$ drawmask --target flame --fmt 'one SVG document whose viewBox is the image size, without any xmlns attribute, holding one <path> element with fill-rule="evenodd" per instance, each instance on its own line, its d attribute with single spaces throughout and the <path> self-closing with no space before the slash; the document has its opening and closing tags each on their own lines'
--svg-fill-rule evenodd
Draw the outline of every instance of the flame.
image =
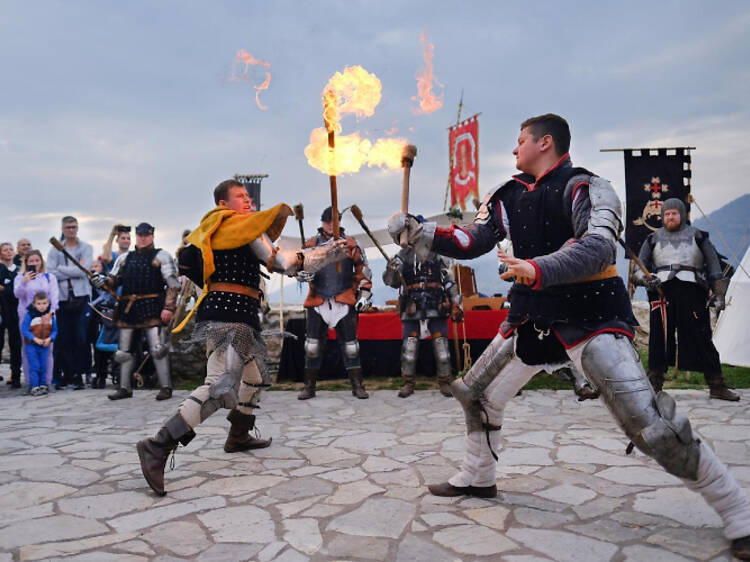
<svg viewBox="0 0 750 562">
<path fill-rule="evenodd" d="M 433 80 L 440 88 L 445 87 L 436 78 L 433 73 L 433 67 L 434 45 L 428 40 L 424 31 L 420 35 L 420 39 L 423 49 L 423 55 L 425 67 L 419 70 L 416 75 L 417 80 L 418 96 L 411 97 L 413 101 L 419 101 L 419 108 L 412 108 L 412 112 L 417 115 L 432 113 L 441 107 L 443 103 L 443 94 L 436 95 L 432 92 L 433 84 Z"/>
<path fill-rule="evenodd" d="M 270 69 L 271 65 L 269 62 L 257 59 L 250 53 L 241 48 L 236 54 L 232 67 L 232 75 L 229 81 L 240 81 L 249 83 L 253 79 L 250 75 L 250 66 L 262 66 Z M 255 98 L 257 106 L 262 110 L 266 110 L 269 108 L 261 103 L 259 97 L 260 92 L 269 88 L 271 77 L 271 72 L 265 71 L 265 81 L 261 84 L 257 86 L 253 86 L 256 90 Z M 245 65 L 238 74 L 238 68 L 243 65 Z"/>
<path fill-rule="evenodd" d="M 381 83 L 377 76 L 368 72 L 360 66 L 345 67 L 343 72 L 336 72 L 330 79 L 323 91 L 323 115 L 325 126 L 313 130 L 310 135 L 310 141 L 304 152 L 309 164 L 323 173 L 329 175 L 337 175 L 357 172 L 363 165 L 396 169 L 400 167 L 402 149 L 407 143 L 406 139 L 399 138 L 377 139 L 374 143 L 370 140 L 362 137 L 356 132 L 346 135 L 341 134 L 341 117 L 348 114 L 353 114 L 358 118 L 372 116 L 381 99 Z M 335 132 L 335 150 L 329 149 L 328 140 L 328 132 Z"/>
</svg>

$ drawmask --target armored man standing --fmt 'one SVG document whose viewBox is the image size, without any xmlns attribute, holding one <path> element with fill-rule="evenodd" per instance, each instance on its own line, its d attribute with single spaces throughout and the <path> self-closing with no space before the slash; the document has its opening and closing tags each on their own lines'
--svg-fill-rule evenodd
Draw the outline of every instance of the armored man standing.
<svg viewBox="0 0 750 562">
<path fill-rule="evenodd" d="M 104 283 L 113 288 L 120 287 L 121 291 L 115 314 L 119 333 L 118 349 L 115 353 L 115 359 L 120 365 L 120 386 L 114 393 L 107 395 L 111 401 L 132 397 L 132 376 L 137 359 L 133 350 L 136 344 L 134 336 L 140 329 L 144 334 L 161 388 L 155 399 L 164 400 L 172 396 L 167 346 L 161 343 L 160 326 L 168 324 L 176 307 L 176 299 L 180 286 L 174 261 L 167 251 L 154 247 L 154 227 L 144 222 L 136 227 L 136 246 L 134 250 L 119 256 L 108 276 L 98 275 L 94 280 L 94 284 L 101 287 Z"/>
<path fill-rule="evenodd" d="M 455 322 L 461 321 L 463 314 L 456 284 L 444 258 L 431 251 L 424 261 L 417 260 L 413 250 L 407 248 L 401 250 L 398 255 L 391 259 L 383 274 L 383 281 L 391 287 L 398 288 L 405 284 L 401 289 L 400 303 L 402 326 L 401 370 L 403 385 L 397 396 L 404 398 L 414 394 L 421 322 L 425 322 L 431 335 L 436 367 L 437 379 L 441 393 L 447 397 L 452 396 L 450 385 L 453 379 L 447 333 L 447 319 L 450 315 Z"/>
<path fill-rule="evenodd" d="M 548 114 L 526 120 L 521 126 L 517 147 L 513 150 L 520 173 L 486 197 L 472 225 L 438 228 L 435 223 L 422 223 L 400 212 L 391 216 L 388 229 L 396 241 L 405 230 L 410 245 L 423 257 L 429 250 L 467 260 L 491 251 L 499 240 L 511 237 L 516 257 L 501 255 L 509 270 L 500 277 L 516 279 L 509 295 L 510 311 L 498 334 L 463 379 L 456 379 L 451 388 L 464 409 L 466 421 L 465 455 L 460 471 L 446 482 L 428 487 L 432 495 L 493 497 L 497 494 L 495 448 L 499 443 L 505 405 L 543 365 L 559 363 L 569 358 L 599 392 L 603 401 L 631 442 L 703 498 L 721 517 L 735 556 L 750 559 L 750 500 L 711 448 L 693 434 L 689 420 L 676 412 L 676 403 L 666 392 L 654 392 L 632 343 L 634 320 L 626 288 L 614 269 L 616 241 L 622 229 L 621 205 L 610 183 L 586 170 L 572 166 L 568 153 L 570 134 L 567 122 L 557 115 Z"/>
<path fill-rule="evenodd" d="M 190 244 L 180 254 L 179 264 L 181 272 L 205 290 L 191 313 L 197 309 L 197 321 L 193 337 L 205 340 L 208 356 L 205 383 L 195 389 L 164 424 L 154 437 L 142 440 L 137 445 L 142 472 L 149 485 L 159 495 L 164 495 L 164 467 L 169 454 L 180 444 L 186 445 L 195 437 L 194 428 L 220 408 L 229 408 L 230 431 L 223 448 L 227 453 L 267 447 L 272 440 L 253 437 L 248 432 L 255 427 L 254 409 L 258 406 L 261 388 L 270 384 L 264 361 L 265 348 L 260 336 L 259 316 L 261 265 L 265 265 L 268 270 L 293 275 L 304 269 L 307 273 L 314 273 L 326 265 L 343 257 L 342 242 L 336 241 L 306 251 L 284 251 L 275 247 L 273 241 L 280 235 L 287 218 L 293 212 L 287 205 L 281 204 L 262 212 L 252 212 L 250 199 L 244 185 L 234 180 L 225 180 L 214 189 L 215 208 L 204 216 L 199 226 L 186 238 Z M 189 321 L 189 316 L 173 332 L 178 332 Z"/>
<path fill-rule="evenodd" d="M 359 399 L 367 399 L 369 395 L 364 388 L 357 332 L 357 313 L 367 311 L 371 305 L 371 274 L 365 255 L 353 237 L 345 235 L 346 247 L 346 256 L 340 265 L 332 264 L 318 271 L 309 281 L 310 286 L 308 295 L 304 303 L 306 314 L 305 365 L 304 376 L 305 385 L 297 399 L 305 400 L 315 396 L 316 382 L 322 363 L 329 328 L 335 330 L 338 344 L 352 388 L 352 394 Z M 329 243 L 333 236 L 332 210 L 328 206 L 321 215 L 321 225 L 316 236 L 306 241 L 305 248 L 315 248 Z"/>
<path fill-rule="evenodd" d="M 664 202 L 662 208 L 662 227 L 649 235 L 641 247 L 639 257 L 652 276 L 648 278 L 639 270 L 634 277 L 634 282 L 648 287 L 651 304 L 649 347 L 649 378 L 655 390 L 662 390 L 667 366 L 678 363 L 680 369 L 703 372 L 710 390 L 709 397 L 737 402 L 741 397 L 728 388 L 722 373 L 719 355 L 712 341 L 708 303 L 721 310 L 725 307 L 724 299 L 728 284 L 723 276 L 717 252 L 706 233 L 688 224 L 685 205 L 679 199 L 671 198 Z M 667 326 L 663 325 L 662 312 L 666 312 Z M 659 287 L 665 298 L 656 293 Z M 713 293 L 709 302 L 709 288 Z M 675 345 L 675 330 L 677 335 L 677 345 Z"/>
</svg>

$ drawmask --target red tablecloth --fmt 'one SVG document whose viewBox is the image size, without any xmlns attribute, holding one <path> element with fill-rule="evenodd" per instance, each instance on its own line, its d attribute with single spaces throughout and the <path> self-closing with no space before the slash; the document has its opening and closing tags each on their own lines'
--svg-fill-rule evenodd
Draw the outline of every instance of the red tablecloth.
<svg viewBox="0 0 750 562">
<path fill-rule="evenodd" d="M 402 340 L 402 326 L 399 314 L 392 312 L 368 313 L 359 315 L 358 332 L 358 337 L 360 341 L 368 340 L 372 341 L 383 340 Z M 457 324 L 458 338 L 463 339 L 464 325 L 466 332 L 465 338 L 469 340 L 490 340 L 496 336 L 500 325 L 507 315 L 507 310 L 496 311 L 492 310 L 471 310 L 465 312 L 464 324 Z M 453 332 L 452 323 L 449 319 L 448 333 L 449 338 L 453 340 Z M 334 330 L 329 330 L 329 339 L 336 339 Z"/>
</svg>

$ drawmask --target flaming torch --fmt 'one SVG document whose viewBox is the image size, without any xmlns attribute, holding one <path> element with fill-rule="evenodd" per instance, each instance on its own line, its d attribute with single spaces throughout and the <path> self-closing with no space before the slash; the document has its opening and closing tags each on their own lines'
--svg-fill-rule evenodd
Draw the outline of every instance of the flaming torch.
<svg viewBox="0 0 750 562">
<path fill-rule="evenodd" d="M 412 145 L 408 145 L 403 148 L 401 160 L 401 164 L 403 168 L 402 195 L 401 204 L 401 209 L 404 214 L 408 213 L 410 181 L 410 171 L 417 153 L 417 148 Z M 400 245 L 404 248 L 406 248 L 408 244 L 408 237 L 406 232 L 402 232 L 400 240 Z"/>
<path fill-rule="evenodd" d="M 323 116 L 324 123 L 327 134 L 327 143 L 331 160 L 335 159 L 335 133 L 337 118 L 336 93 L 331 89 L 325 89 L 323 96 L 323 103 L 324 107 Z M 334 168 L 329 175 L 333 229 L 334 239 L 340 238 L 340 227 L 338 209 L 337 176 Z M 340 262 L 337 262 L 337 271 L 340 270 Z"/>
</svg>

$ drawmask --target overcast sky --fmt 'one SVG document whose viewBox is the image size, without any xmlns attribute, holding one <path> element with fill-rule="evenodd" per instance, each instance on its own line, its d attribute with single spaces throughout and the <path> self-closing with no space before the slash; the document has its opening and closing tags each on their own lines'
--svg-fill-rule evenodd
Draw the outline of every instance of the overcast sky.
<svg viewBox="0 0 750 562">
<path fill-rule="evenodd" d="M 321 91 L 332 74 L 348 65 L 361 65 L 383 81 L 382 101 L 371 119 L 346 118 L 343 132 L 358 131 L 375 139 L 394 127 L 420 149 L 412 173 L 412 210 L 430 215 L 442 210 L 448 163 L 447 130 L 455 118 L 460 93 L 464 92 L 464 117 L 480 111 L 480 191 L 485 192 L 514 173 L 512 151 L 520 122 L 531 115 L 556 111 L 571 122 L 573 161 L 611 179 L 623 194 L 622 155 L 599 153 L 600 147 L 697 146 L 693 159 L 694 195 L 707 213 L 748 191 L 750 172 L 750 115 L 748 92 L 750 81 L 750 5 L 746 2 L 433 2 L 342 2 L 0 1 L 0 184 L 2 188 L 0 240 L 17 240 L 21 234 L 46 251 L 48 236 L 59 233 L 59 216 L 72 213 L 81 219 L 80 236 L 99 248 L 114 220 L 134 224 L 143 220 L 155 224 L 157 243 L 173 251 L 181 229 L 193 227 L 212 204 L 211 189 L 234 173 L 269 173 L 263 184 L 263 205 L 304 202 L 310 233 L 328 199 L 328 178 L 308 165 L 303 154 L 311 129 L 321 125 Z M 374 230 L 400 205 L 400 173 L 368 169 L 339 179 L 340 206 L 358 203 Z M 415 115 L 416 73 L 423 64 L 419 35 L 425 30 L 434 45 L 434 69 L 445 104 L 430 115 Z M 271 64 L 271 86 L 259 96 L 269 110 L 257 108 L 252 83 L 230 81 L 234 56 L 240 48 Z M 265 68 L 254 67 L 249 78 L 263 82 Z M 296 225 L 289 223 L 286 233 L 295 235 Z"/>
</svg>

